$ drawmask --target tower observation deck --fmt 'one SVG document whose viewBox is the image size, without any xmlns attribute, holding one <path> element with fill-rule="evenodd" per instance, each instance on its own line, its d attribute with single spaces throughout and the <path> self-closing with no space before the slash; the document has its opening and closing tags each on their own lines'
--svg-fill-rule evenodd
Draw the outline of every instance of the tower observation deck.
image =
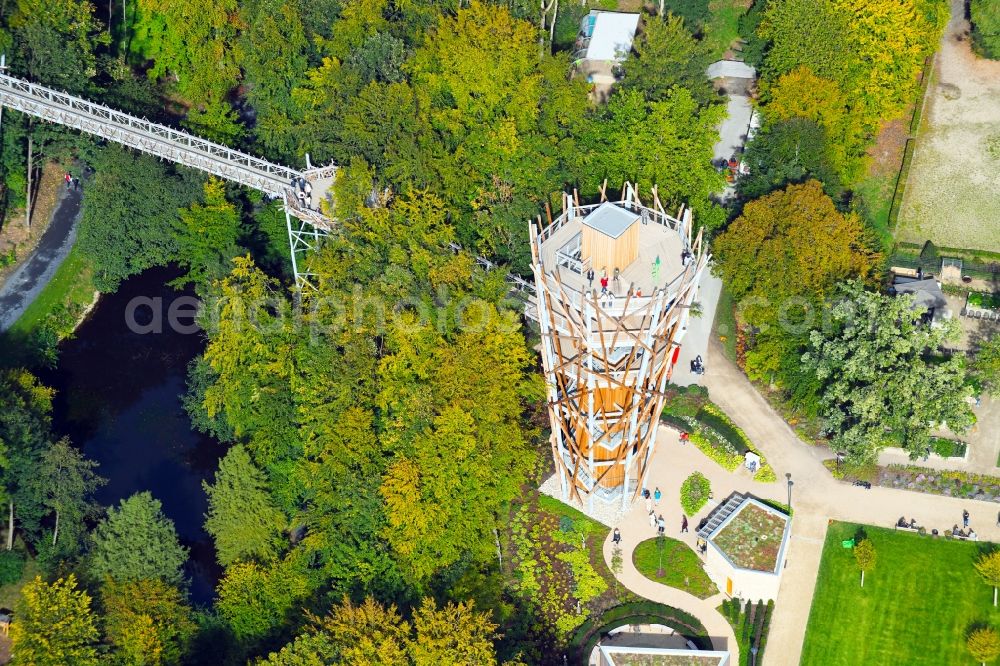
<svg viewBox="0 0 1000 666">
<path fill-rule="evenodd" d="M 665 391 L 684 336 L 700 279 L 709 259 L 700 231 L 693 239 L 691 210 L 682 209 L 675 218 L 665 212 L 654 190 L 644 205 L 636 188 L 626 182 L 620 200 L 581 206 L 575 198 L 564 194 L 563 212 L 546 227 L 530 226 L 532 260 L 551 435 L 552 452 L 564 499 L 628 503 L 644 485 L 646 472 L 655 448 L 657 423 L 664 404 Z"/>
</svg>

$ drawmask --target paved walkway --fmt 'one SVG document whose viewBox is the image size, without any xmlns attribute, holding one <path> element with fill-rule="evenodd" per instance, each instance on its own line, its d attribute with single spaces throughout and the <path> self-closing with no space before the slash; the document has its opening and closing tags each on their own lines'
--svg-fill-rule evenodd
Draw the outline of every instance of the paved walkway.
<svg viewBox="0 0 1000 666">
<path fill-rule="evenodd" d="M 683 386 L 702 383 L 702 376 L 693 374 L 690 370 L 690 363 L 696 356 L 702 356 L 703 360 L 707 358 L 709 341 L 712 336 L 712 328 L 721 291 L 722 280 L 712 275 L 707 268 L 701 279 L 695 301 L 701 304 L 702 314 L 689 320 L 689 326 L 681 345 L 681 351 L 670 381 L 676 385 Z"/>
<path fill-rule="evenodd" d="M 82 191 L 61 189 L 60 199 L 52 218 L 33 253 L 0 287 L 0 332 L 7 330 L 23 313 L 50 280 L 58 267 L 68 254 L 75 240 L 77 223 L 79 219 Z"/>
<path fill-rule="evenodd" d="M 649 480 L 650 487 L 659 486 L 664 495 L 657 512 L 663 514 L 670 535 L 694 545 L 695 533 L 678 534 L 680 523 L 679 488 L 684 477 L 698 469 L 710 479 L 715 499 L 722 500 L 733 491 L 749 492 L 757 496 L 784 502 L 788 499 L 785 473 L 791 473 L 793 516 L 791 537 L 763 666 L 786 666 L 799 662 L 828 521 L 837 520 L 891 527 L 899 517 L 915 518 L 925 528 L 944 530 L 961 521 L 963 509 L 971 513 L 971 524 L 983 540 L 1000 541 L 997 504 L 950 498 L 888 488 L 864 489 L 834 480 L 822 465 L 822 460 L 832 456 L 828 449 L 804 444 L 735 366 L 726 360 L 717 341 L 713 340 L 709 348 L 708 370 L 704 380 L 713 400 L 745 431 L 775 469 L 780 482 L 768 484 L 754 483 L 747 471 L 726 472 L 691 445 L 681 445 L 674 432 L 661 427 Z M 624 570 L 619 579 L 627 588 L 645 597 L 683 609 L 699 617 L 713 638 L 713 646 L 736 652 L 736 642 L 727 622 L 715 609 L 722 597 L 703 600 L 643 578 L 631 563 L 632 551 L 640 541 L 654 536 L 641 501 L 635 504 L 619 525 L 623 538 Z M 712 503 L 690 520 L 692 529 L 713 507 Z M 603 551 L 610 562 L 610 534 Z"/>
</svg>

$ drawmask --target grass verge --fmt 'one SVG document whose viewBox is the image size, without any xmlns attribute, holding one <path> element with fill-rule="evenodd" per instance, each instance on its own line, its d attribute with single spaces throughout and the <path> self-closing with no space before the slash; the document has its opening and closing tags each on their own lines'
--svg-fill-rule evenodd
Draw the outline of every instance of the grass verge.
<svg viewBox="0 0 1000 666">
<path fill-rule="evenodd" d="M 965 647 L 966 632 L 973 623 L 985 621 L 997 626 L 1000 621 L 1000 611 L 992 606 L 992 588 L 985 585 L 972 565 L 987 544 L 947 540 L 867 526 L 834 522 L 828 529 L 801 659 L 802 666 L 892 665 L 905 664 L 963 665 L 973 663 Z M 860 588 L 860 575 L 852 550 L 843 548 L 841 542 L 855 537 L 861 528 L 871 540 L 877 554 L 876 566 L 865 575 L 865 588 Z"/>
<path fill-rule="evenodd" d="M 732 295 L 723 283 L 716 309 L 715 318 L 713 324 L 713 334 L 719 339 L 726 357 L 730 361 L 736 364 L 736 357 L 737 327 L 735 311 L 735 303 Z"/>
<path fill-rule="evenodd" d="M 718 589 L 705 572 L 700 559 L 694 551 L 683 542 L 669 537 L 663 537 L 662 561 L 664 577 L 657 576 L 661 560 L 656 538 L 649 539 L 640 543 L 633 552 L 633 562 L 639 572 L 650 580 L 685 591 L 701 599 L 706 599 L 718 593 Z"/>
<path fill-rule="evenodd" d="M 17 336 L 28 336 L 53 314 L 64 308 L 69 313 L 79 315 L 93 300 L 94 288 L 92 280 L 93 273 L 90 260 L 74 245 L 47 285 L 42 290 L 21 316 L 10 328 L 10 334 Z M 70 321 L 59 321 L 55 327 L 60 338 L 68 336 L 72 331 L 76 322 L 76 316 Z"/>
</svg>

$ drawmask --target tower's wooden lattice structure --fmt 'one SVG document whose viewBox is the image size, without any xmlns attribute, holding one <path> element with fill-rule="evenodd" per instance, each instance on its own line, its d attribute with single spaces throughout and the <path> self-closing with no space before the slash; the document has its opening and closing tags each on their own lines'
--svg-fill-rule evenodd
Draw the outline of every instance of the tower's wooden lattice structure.
<svg viewBox="0 0 1000 666">
<path fill-rule="evenodd" d="M 564 498 L 592 504 L 594 499 L 626 505 L 644 487 L 646 472 L 654 451 L 658 418 L 664 404 L 665 390 L 678 356 L 702 273 L 709 259 L 700 231 L 692 238 L 692 212 L 682 208 L 677 217 L 667 215 L 654 189 L 644 204 L 636 188 L 626 182 L 618 201 L 609 201 L 605 192 L 600 203 L 582 206 L 575 195 L 563 195 L 563 212 L 546 226 L 532 224 L 530 230 L 532 257 L 551 432 L 551 447 Z"/>
</svg>

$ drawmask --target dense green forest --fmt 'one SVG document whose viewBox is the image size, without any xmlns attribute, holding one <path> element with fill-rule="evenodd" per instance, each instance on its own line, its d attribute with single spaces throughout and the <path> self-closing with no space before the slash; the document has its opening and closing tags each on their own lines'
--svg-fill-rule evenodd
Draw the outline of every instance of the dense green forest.
<svg viewBox="0 0 1000 666">
<path fill-rule="evenodd" d="M 528 262 L 527 225 L 567 188 L 593 199 L 601 183 L 655 185 L 666 206 L 687 203 L 716 241 L 719 272 L 738 301 L 762 295 L 740 311 L 746 346 L 740 360 L 751 378 L 770 380 L 810 414 L 824 413 L 860 460 L 875 450 L 878 424 L 858 426 L 827 367 L 802 355 L 859 344 L 845 327 L 775 326 L 788 299 L 816 308 L 844 289 L 879 317 L 879 303 L 865 300 L 880 271 L 879 242 L 851 194 L 865 167 L 865 152 L 883 122 L 900 116 L 917 93 L 920 67 L 940 36 L 948 10 L 941 0 L 757 0 L 741 19 L 745 56 L 759 66 L 763 126 L 746 151 L 752 170 L 729 209 L 712 201 L 726 183 L 710 161 L 725 100 L 705 79 L 708 2 L 666 2 L 678 16 L 647 14 L 623 78 L 605 105 L 590 101 L 587 83 L 572 75 L 568 47 L 585 7 L 564 8 L 550 44 L 534 3 L 367 0 L 130 0 L 98 6 L 76 0 L 19 0 L 3 5 L 1 44 L 13 72 L 293 165 L 334 162 L 340 166 L 334 196 L 339 227 L 310 259 L 316 290 L 292 290 L 283 212 L 256 194 L 15 114 L 4 114 L 0 162 L 6 211 L 24 205 L 24 160 L 56 160 L 87 176 L 78 248 L 92 265 L 94 286 L 105 293 L 149 267 L 177 263 L 206 304 L 199 318 L 208 346 L 190 368 L 186 406 L 194 426 L 227 447 L 208 493 L 206 524 L 224 572 L 212 608 L 190 608 L 182 570 L 187 554 L 156 498 L 141 492 L 107 509 L 89 499 L 102 480 L 79 451 L 50 433 L 51 392 L 21 367 L 0 374 L 0 486 L 12 513 L 18 546 L 0 551 L 0 581 L 17 580 L 28 557 L 40 573 L 22 592 L 14 638 L 19 663 L 493 664 L 561 664 L 571 632 L 593 612 L 623 600 L 595 571 L 584 520 L 548 515 L 533 496 L 549 454 L 539 406 L 544 394 L 530 337 L 499 271 L 485 271 L 473 261 L 473 251 L 523 274 Z M 53 323 L 29 340 L 26 363 L 52 364 L 56 355 Z M 923 406 L 889 424 L 917 448 L 920 418 L 941 414 Z M 566 547 L 555 562 L 537 548 L 536 522 L 557 521 L 549 539 Z M 885 375 L 921 360 L 937 338 L 918 341 Z M 962 383 L 961 367 L 929 367 L 940 386 Z"/>
</svg>

